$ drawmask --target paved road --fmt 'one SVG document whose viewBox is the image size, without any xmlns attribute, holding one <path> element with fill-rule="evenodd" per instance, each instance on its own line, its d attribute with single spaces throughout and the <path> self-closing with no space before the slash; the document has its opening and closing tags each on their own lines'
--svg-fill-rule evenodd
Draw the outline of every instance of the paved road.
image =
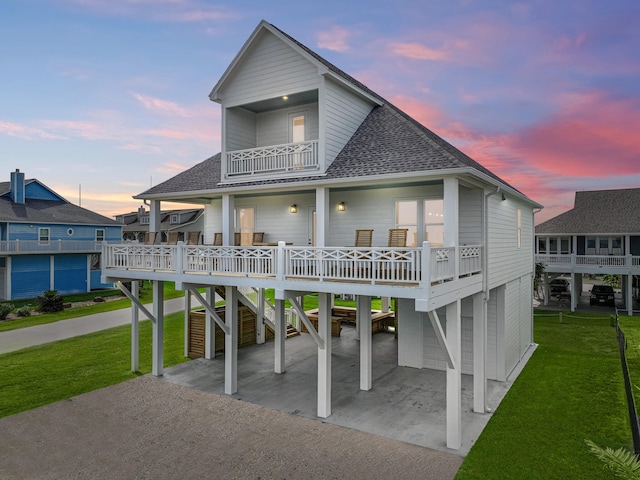
<svg viewBox="0 0 640 480">
<path fill-rule="evenodd" d="M 131 319 L 131 308 L 124 309 L 90 315 L 37 326 L 14 330 L 0 333 L 0 354 L 11 352 L 32 346 L 39 345 L 86 334 L 130 323 Z M 184 297 L 165 301 L 165 315 L 184 310 Z M 141 312 L 140 319 L 146 318 Z M 192 298 L 192 306 L 197 301 Z M 151 309 L 151 303 L 146 307 Z"/>
</svg>

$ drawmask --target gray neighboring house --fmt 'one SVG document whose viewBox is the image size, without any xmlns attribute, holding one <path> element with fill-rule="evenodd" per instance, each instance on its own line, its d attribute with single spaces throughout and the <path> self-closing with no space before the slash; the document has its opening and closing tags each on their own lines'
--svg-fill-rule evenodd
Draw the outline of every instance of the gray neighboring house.
<svg viewBox="0 0 640 480">
<path fill-rule="evenodd" d="M 633 299 L 638 296 L 638 277 L 640 273 L 640 188 L 576 192 L 574 208 L 540 224 L 535 228 L 536 242 L 536 262 L 544 264 L 546 273 L 545 290 L 545 298 L 548 298 L 549 280 L 562 274 L 570 276 L 571 310 L 575 311 L 582 288 L 582 274 L 613 274 L 622 276 L 622 295 L 625 308 L 631 316 Z"/>
<path fill-rule="evenodd" d="M 160 214 L 161 218 L 160 225 L 161 238 L 157 243 L 167 243 L 168 232 L 177 231 L 180 233 L 178 241 L 186 241 L 188 232 L 204 232 L 204 208 L 193 208 L 191 209 L 163 210 Z M 145 238 L 145 234 L 149 231 L 150 212 L 142 206 L 135 212 L 131 212 L 114 216 L 116 221 L 124 225 L 122 231 L 122 239 L 126 241 L 133 241 L 144 242 Z"/>
</svg>

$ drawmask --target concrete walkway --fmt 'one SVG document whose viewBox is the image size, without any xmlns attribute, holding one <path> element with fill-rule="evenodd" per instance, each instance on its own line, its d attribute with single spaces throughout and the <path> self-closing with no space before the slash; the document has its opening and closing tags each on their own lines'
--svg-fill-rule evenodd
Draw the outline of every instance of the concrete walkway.
<svg viewBox="0 0 640 480">
<path fill-rule="evenodd" d="M 0 333 L 0 354 L 16 351 L 25 348 L 83 335 L 131 323 L 131 308 L 117 310 L 79 317 L 48 324 L 14 330 Z M 165 315 L 184 310 L 184 297 L 165 301 Z M 140 320 L 147 319 L 140 311 Z M 192 305 L 197 301 L 192 298 Z M 147 307 L 151 309 L 151 303 Z"/>
</svg>

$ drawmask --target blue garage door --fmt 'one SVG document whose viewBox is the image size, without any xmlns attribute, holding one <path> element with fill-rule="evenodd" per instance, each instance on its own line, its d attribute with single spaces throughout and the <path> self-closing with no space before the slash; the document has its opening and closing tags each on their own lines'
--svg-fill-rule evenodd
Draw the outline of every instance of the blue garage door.
<svg viewBox="0 0 640 480">
<path fill-rule="evenodd" d="M 54 261 L 54 288 L 61 294 L 78 293 L 87 291 L 87 255 L 69 254 L 71 255 L 56 255 Z"/>
<path fill-rule="evenodd" d="M 27 256 L 17 255 L 12 257 L 11 266 L 11 298 L 16 299 L 37 297 L 50 288 L 50 257 L 47 255 L 35 255 Z"/>
</svg>

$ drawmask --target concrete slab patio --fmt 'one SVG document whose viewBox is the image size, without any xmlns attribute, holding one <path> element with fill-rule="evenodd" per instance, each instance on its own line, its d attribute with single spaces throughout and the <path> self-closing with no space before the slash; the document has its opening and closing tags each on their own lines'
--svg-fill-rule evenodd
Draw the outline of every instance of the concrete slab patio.
<svg viewBox="0 0 640 480">
<path fill-rule="evenodd" d="M 463 445 L 457 452 L 446 448 L 445 372 L 397 366 L 397 342 L 392 333 L 380 333 L 373 335 L 373 388 L 369 391 L 359 390 L 359 345 L 354 326 L 343 326 L 341 337 L 332 337 L 332 414 L 324 420 L 316 416 L 317 374 L 317 349 L 309 334 L 291 338 L 285 342 L 286 372 L 280 375 L 273 372 L 274 354 L 274 342 L 242 348 L 238 352 L 238 391 L 233 398 L 323 422 L 379 435 L 459 455 L 466 455 L 491 417 L 490 413 L 481 414 L 473 412 L 472 377 L 464 375 L 462 383 L 462 409 Z M 166 369 L 163 377 L 165 381 L 216 394 L 224 394 L 224 354 L 220 353 L 212 360 L 199 359 Z M 494 411 L 513 381 L 511 377 L 507 382 L 488 381 L 487 399 L 488 405 Z"/>
</svg>

